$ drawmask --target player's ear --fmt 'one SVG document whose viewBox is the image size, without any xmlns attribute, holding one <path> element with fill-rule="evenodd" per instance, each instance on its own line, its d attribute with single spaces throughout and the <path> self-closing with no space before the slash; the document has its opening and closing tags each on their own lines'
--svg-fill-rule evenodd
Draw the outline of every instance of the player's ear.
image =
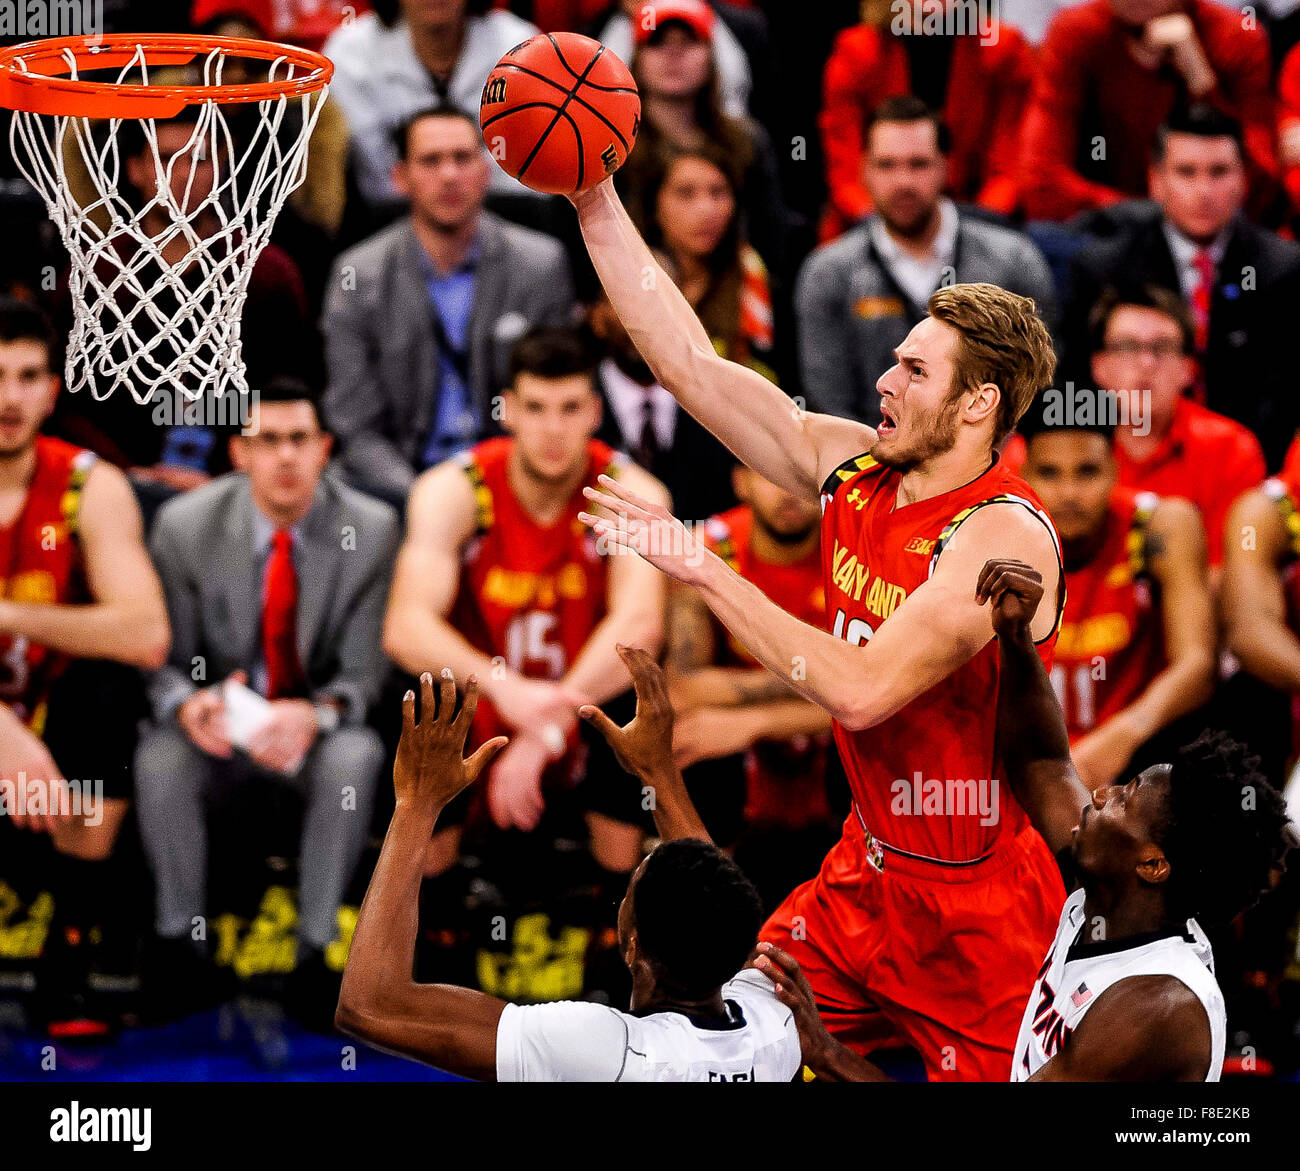
<svg viewBox="0 0 1300 1171">
<path fill-rule="evenodd" d="M 1002 395 L 999 386 L 990 382 L 985 382 L 974 388 L 964 400 L 968 414 L 972 421 L 980 421 L 995 416 L 1000 406 Z"/>
<path fill-rule="evenodd" d="M 241 435 L 233 435 L 228 441 L 228 454 L 232 467 L 238 471 L 246 470 L 245 449 L 246 440 Z"/>
</svg>

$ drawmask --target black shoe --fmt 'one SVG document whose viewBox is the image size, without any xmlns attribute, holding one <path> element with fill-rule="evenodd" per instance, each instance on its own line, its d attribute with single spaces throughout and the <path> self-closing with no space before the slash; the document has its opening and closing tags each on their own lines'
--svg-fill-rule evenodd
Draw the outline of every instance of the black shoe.
<svg viewBox="0 0 1300 1171">
<path fill-rule="evenodd" d="M 287 1014 L 305 1028 L 315 1032 L 329 1033 L 334 1031 L 334 1018 L 340 994 L 341 975 L 330 970 L 320 950 L 306 949 L 286 981 L 283 1005 Z"/>
<path fill-rule="evenodd" d="M 171 939 L 156 937 L 145 950 L 142 969 L 140 1018 L 145 1024 L 161 1024 L 174 1021 L 224 1002 L 232 997 L 235 991 L 230 974 L 215 968 L 188 938 Z"/>
<path fill-rule="evenodd" d="M 94 1041 L 110 1037 L 120 1026 L 120 1018 L 116 1012 L 110 1011 L 92 991 L 89 985 L 90 970 L 95 957 L 97 931 L 87 932 L 70 925 L 51 926 L 35 968 L 36 987 L 30 1006 L 31 1025 L 49 1038 L 67 1042 Z"/>
</svg>

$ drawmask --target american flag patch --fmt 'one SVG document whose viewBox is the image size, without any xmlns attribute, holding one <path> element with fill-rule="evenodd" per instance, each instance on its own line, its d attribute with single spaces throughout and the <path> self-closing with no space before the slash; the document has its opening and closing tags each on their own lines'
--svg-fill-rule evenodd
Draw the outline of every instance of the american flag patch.
<svg viewBox="0 0 1300 1171">
<path fill-rule="evenodd" d="M 1084 982 L 1071 995 L 1072 1004 L 1076 1007 L 1082 1007 L 1092 997 L 1092 993 Z"/>
</svg>

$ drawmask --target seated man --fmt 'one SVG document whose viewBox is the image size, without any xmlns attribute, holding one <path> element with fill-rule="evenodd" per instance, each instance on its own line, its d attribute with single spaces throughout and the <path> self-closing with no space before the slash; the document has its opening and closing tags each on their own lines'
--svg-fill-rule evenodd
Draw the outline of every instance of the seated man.
<svg viewBox="0 0 1300 1171">
<path fill-rule="evenodd" d="M 638 558 L 607 555 L 576 519 L 586 503 L 581 491 L 607 469 L 642 495 L 667 502 L 659 482 L 594 438 L 601 410 L 589 356 L 574 331 L 542 327 L 530 332 L 515 347 L 502 421 L 510 436 L 488 440 L 421 475 L 410 497 L 406 538 L 397 563 L 384 629 L 384 648 L 412 676 L 445 662 L 462 677 L 474 672 L 486 682 L 476 730 L 480 740 L 509 731 L 513 742 L 492 766 L 483 797 L 498 827 L 535 830 L 550 799 L 575 786 L 604 885 L 619 888 L 640 858 L 642 812 L 636 793 L 609 791 L 590 774 L 575 712 L 581 703 L 604 703 L 628 691 L 628 676 L 613 647 L 621 641 L 657 648 L 662 637 L 665 590 L 662 577 Z M 430 845 L 425 874 L 432 878 L 449 871 L 458 854 L 467 802 L 456 803 Z"/>
<path fill-rule="evenodd" d="M 1159 497 L 1118 486 L 1113 429 L 1105 425 L 1053 425 L 1045 421 L 1041 399 L 1020 424 L 1028 445 L 1024 475 L 1052 516 L 1062 541 L 1067 594 L 1051 677 L 1067 719 L 1075 767 L 1092 790 L 1111 785 L 1148 741 L 1210 698 L 1215 671 L 1213 605 L 1207 579 L 1204 532 L 1194 506 L 1176 497 Z"/>
<path fill-rule="evenodd" d="M 1193 322 L 1181 299 L 1165 288 L 1138 286 L 1106 289 L 1090 315 L 1092 385 L 1115 396 L 1116 416 L 1122 421 L 1113 434 L 1119 485 L 1137 490 L 1180 496 L 1196 505 L 1204 527 L 1212 585 L 1217 585 L 1219 567 L 1223 559 L 1223 530 L 1226 513 L 1238 495 L 1263 481 L 1266 462 L 1258 439 L 1243 424 L 1206 408 L 1184 394 L 1196 379 L 1196 363 L 1192 356 Z M 1024 463 L 1024 441 L 1016 436 L 1003 453 L 1014 468 Z M 1098 402 L 1093 390 L 1082 391 Z"/>
<path fill-rule="evenodd" d="M 87 451 L 39 434 L 60 390 L 60 379 L 49 367 L 53 340 L 49 322 L 33 306 L 6 300 L 0 306 L 0 554 L 4 564 L 0 615 L 0 815 L 0 856 L 12 859 L 20 849 L 8 824 L 48 833 L 54 849 L 50 879 L 56 912 L 45 943 L 38 1014 L 49 1029 L 95 1010 L 86 998 L 91 934 L 119 886 L 109 866 L 131 794 L 131 758 L 143 696 L 135 668 L 157 668 L 165 659 L 170 638 L 161 587 L 145 550 L 140 512 L 125 476 Z"/>
<path fill-rule="evenodd" d="M 877 380 L 895 364 L 894 351 L 925 316 L 928 299 L 938 288 L 960 282 L 988 282 L 1033 299 L 1049 327 L 1054 323 L 1054 290 L 1047 264 L 1033 243 L 1022 234 L 966 213 L 943 194 L 947 180 L 949 133 L 942 121 L 917 97 L 897 97 L 884 100 L 869 117 L 864 130 L 863 178 L 874 205 L 873 213 L 838 239 L 812 252 L 801 270 L 796 291 L 800 367 L 806 395 L 813 409 L 875 425 L 881 420 Z"/>
<path fill-rule="evenodd" d="M 155 523 L 150 550 L 162 577 L 174 634 L 171 657 L 150 683 L 154 722 L 136 753 L 138 813 L 143 843 L 157 883 L 158 993 L 161 1014 L 183 1008 L 206 939 L 206 801 L 248 780 L 293 785 L 306 799 L 300 857 L 298 956 L 304 1011 L 311 1013 L 311 997 L 328 983 L 322 952 L 335 937 L 337 911 L 366 837 L 382 755 L 380 737 L 365 724 L 369 706 L 378 695 L 385 666 L 380 647 L 382 613 L 400 532 L 394 510 L 322 476 L 331 449 L 305 385 L 289 380 L 269 384 L 254 411 L 252 433 L 232 440 L 231 458 L 238 470 L 164 506 Z M 230 709 L 230 682 L 248 686 L 267 702 L 261 725 L 238 736 Z"/>
<path fill-rule="evenodd" d="M 476 119 L 451 108 L 417 111 L 394 135 L 401 154 L 394 168 L 394 181 L 410 201 L 410 214 L 338 257 L 326 296 L 323 318 L 329 379 L 324 402 L 327 423 L 339 436 L 343 468 L 352 484 L 400 506 L 419 472 L 466 448 L 493 430 L 497 415 L 492 397 L 505 383 L 510 347 L 531 325 L 565 323 L 575 307 L 569 267 L 561 245 L 550 237 L 506 222 L 482 209 L 490 175 Z"/>
<path fill-rule="evenodd" d="M 478 687 L 471 674 L 459 714 L 452 672 L 443 668 L 439 694 L 429 673 L 421 676 L 421 717 L 417 724 L 413 691 L 403 700 L 403 731 L 393 775 L 397 806 L 356 927 L 335 1020 L 340 1029 L 367 1042 L 467 1077 L 504 1081 L 791 1081 L 800 1069 L 799 1041 L 792 1015 L 778 1002 L 766 977 L 741 969 L 754 948 L 762 915 L 757 893 L 733 861 L 712 845 L 672 760 L 672 711 L 663 674 L 644 650 L 618 647 L 637 688 L 637 715 L 622 729 L 597 708 L 584 706 L 580 713 L 603 733 L 624 768 L 653 790 L 655 822 L 662 844 L 638 866 L 619 909 L 617 940 L 633 984 L 630 1013 L 599 1004 L 571 1001 L 521 1007 L 464 987 L 415 983 L 411 976 L 416 934 L 416 898 L 425 846 L 445 805 L 476 778 L 507 739 L 495 736 L 464 761 L 461 754 L 475 714 Z"/>
<path fill-rule="evenodd" d="M 1041 576 L 1023 562 L 989 561 L 980 577 L 980 598 L 991 601 L 1004 685 L 999 694 L 998 727 L 1012 789 L 1059 860 L 1069 888 L 1058 931 L 1027 999 L 1011 1074 L 1012 1081 L 1219 1081 L 1228 1024 L 1209 942 L 1197 921 L 1225 924 L 1257 900 L 1297 839 L 1278 794 L 1241 744 L 1209 733 L 1121 785 L 1099 788 L 1089 801 L 1070 760 L 1067 730 L 1034 646 L 1029 624 L 1043 595 Z M 882 1070 L 828 1036 L 809 987 L 792 957 L 764 942 L 754 965 L 771 976 L 798 1020 L 804 1060 L 816 1076 L 830 1080 L 888 1081 Z"/>
</svg>

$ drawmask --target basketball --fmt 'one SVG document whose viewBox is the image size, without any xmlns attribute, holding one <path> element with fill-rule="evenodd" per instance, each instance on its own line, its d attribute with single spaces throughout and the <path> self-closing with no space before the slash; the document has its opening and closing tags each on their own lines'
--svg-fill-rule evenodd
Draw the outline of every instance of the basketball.
<svg viewBox="0 0 1300 1171">
<path fill-rule="evenodd" d="M 640 122 L 640 98 L 628 66 L 599 42 L 573 32 L 537 35 L 505 53 L 487 78 L 481 99 L 480 122 L 486 144 L 493 157 L 507 173 L 534 190 L 552 194 L 575 194 L 594 186 L 620 167 L 634 146 Z"/>
</svg>

